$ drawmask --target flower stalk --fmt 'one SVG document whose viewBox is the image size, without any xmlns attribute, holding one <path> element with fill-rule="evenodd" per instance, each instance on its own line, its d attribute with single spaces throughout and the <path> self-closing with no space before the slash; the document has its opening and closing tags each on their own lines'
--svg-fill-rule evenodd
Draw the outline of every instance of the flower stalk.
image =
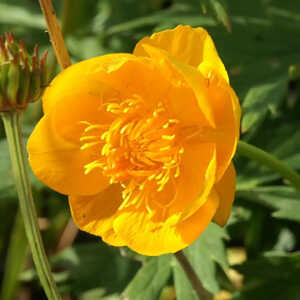
<svg viewBox="0 0 300 300">
<path fill-rule="evenodd" d="M 70 57 L 68 53 L 58 21 L 56 17 L 55 11 L 52 4 L 51 0 L 39 0 L 40 5 L 46 21 L 48 30 L 53 48 L 57 59 L 62 69 L 64 69 L 71 65 Z"/>
<path fill-rule="evenodd" d="M 203 286 L 199 278 L 195 272 L 193 268 L 182 251 L 179 251 L 174 254 L 179 263 L 183 269 L 187 277 L 194 289 L 198 296 L 200 300 L 212 300 L 212 296 Z"/>
<path fill-rule="evenodd" d="M 38 275 L 48 299 L 53 300 L 60 300 L 61 298 L 58 292 L 55 282 L 51 273 L 50 267 L 44 248 L 41 235 L 39 230 L 37 214 L 32 194 L 27 168 L 21 126 L 21 111 L 17 110 L 11 111 L 1 112 L 1 116 L 3 120 L 5 130 L 7 137 L 12 165 L 13 172 L 15 177 L 15 182 L 19 200 L 21 213 L 23 218 L 26 233 Z"/>
<path fill-rule="evenodd" d="M 282 161 L 278 159 L 269 153 L 266 152 L 259 148 L 249 144 L 243 141 L 239 141 L 237 149 L 237 153 L 242 156 L 244 156 L 261 163 L 267 166 L 280 174 L 290 182 L 290 184 L 294 186 L 294 188 L 300 192 L 300 175 L 288 166 Z"/>
</svg>

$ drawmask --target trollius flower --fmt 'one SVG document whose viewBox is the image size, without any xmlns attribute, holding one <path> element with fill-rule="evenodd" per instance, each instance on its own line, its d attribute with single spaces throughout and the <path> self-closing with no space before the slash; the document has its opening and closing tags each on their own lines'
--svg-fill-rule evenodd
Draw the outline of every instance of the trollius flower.
<svg viewBox="0 0 300 300">
<path fill-rule="evenodd" d="M 44 116 L 37 125 L 28 142 L 29 159 L 34 173 L 46 184 L 58 192 L 69 195 L 69 201 L 73 218 L 81 229 L 98 236 L 113 246 L 127 246 L 137 252 L 147 255 L 156 255 L 175 252 L 189 245 L 198 237 L 212 220 L 223 226 L 229 217 L 235 189 L 235 172 L 231 161 L 235 151 L 239 135 L 240 108 L 237 97 L 229 84 L 228 76 L 211 38 L 204 29 L 179 26 L 174 29 L 160 32 L 141 40 L 136 46 L 133 54 L 112 54 L 90 59 L 71 66 L 56 77 L 47 89 L 43 98 Z"/>
</svg>

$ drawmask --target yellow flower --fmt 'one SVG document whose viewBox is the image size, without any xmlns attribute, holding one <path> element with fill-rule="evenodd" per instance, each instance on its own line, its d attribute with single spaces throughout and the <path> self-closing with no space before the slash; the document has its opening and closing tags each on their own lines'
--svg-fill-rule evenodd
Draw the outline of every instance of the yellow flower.
<svg viewBox="0 0 300 300">
<path fill-rule="evenodd" d="M 73 218 L 80 229 L 101 237 L 109 244 L 116 246 L 127 246 L 137 252 L 147 255 L 156 255 L 175 252 L 191 244 L 202 232 L 212 220 L 223 226 L 229 217 L 235 189 L 235 171 L 231 161 L 234 154 L 239 136 L 240 108 L 237 97 L 229 84 L 228 75 L 209 35 L 204 29 L 179 26 L 174 29 L 160 32 L 141 40 L 136 46 L 133 54 L 112 54 L 90 59 L 71 66 L 56 77 L 44 93 L 43 102 L 45 114 L 36 127 L 28 142 L 29 159 L 34 173 L 46 184 L 58 192 L 69 195 L 69 201 Z"/>
</svg>

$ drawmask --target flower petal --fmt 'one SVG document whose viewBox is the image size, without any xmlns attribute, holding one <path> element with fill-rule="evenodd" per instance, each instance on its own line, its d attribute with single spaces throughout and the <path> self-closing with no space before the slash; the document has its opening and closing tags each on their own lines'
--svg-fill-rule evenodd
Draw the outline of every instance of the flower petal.
<svg viewBox="0 0 300 300">
<path fill-rule="evenodd" d="M 113 229 L 113 224 L 115 216 L 122 201 L 121 192 L 121 186 L 118 184 L 113 184 L 98 194 L 90 196 L 69 196 L 69 204 L 71 209 L 71 213 L 74 220 L 78 227 L 82 230 L 97 236 L 101 236 L 103 240 L 109 244 L 116 246 L 121 246 L 125 245 L 124 241 L 120 237 Z"/>
<path fill-rule="evenodd" d="M 204 143 L 202 144 L 188 145 L 185 149 L 180 168 L 180 176 L 175 180 L 170 180 L 166 185 L 162 191 L 154 191 L 148 195 L 147 204 L 151 211 L 156 211 L 161 209 L 165 209 L 165 217 L 167 218 L 171 216 L 180 214 L 180 219 L 183 220 L 188 218 L 204 204 L 215 182 L 216 158 L 215 153 L 215 145 L 211 143 Z"/>
<path fill-rule="evenodd" d="M 215 138 L 217 153 L 217 177 L 216 181 L 220 180 L 231 161 L 235 152 L 239 138 L 241 109 L 236 95 L 233 90 L 223 78 L 216 72 L 214 70 L 212 65 L 204 61 L 199 67 L 199 69 L 206 78 L 208 82 L 207 87 L 207 92 L 214 116 L 216 127 L 216 133 Z"/>
<path fill-rule="evenodd" d="M 185 79 L 190 89 L 192 89 L 197 99 L 198 104 L 198 108 L 203 114 L 209 123 L 206 127 L 210 130 L 212 129 L 216 132 L 212 135 L 208 134 L 208 141 L 215 141 L 217 145 L 217 181 L 222 177 L 230 162 L 235 152 L 239 136 L 240 121 L 241 109 L 237 98 L 234 92 L 227 82 L 220 75 L 209 62 L 204 62 L 200 64 L 198 70 L 192 67 L 183 64 L 168 55 L 165 51 L 146 44 L 143 47 L 151 57 L 157 60 L 164 59 L 169 66 L 180 72 Z M 171 111 L 175 112 L 181 120 L 186 120 L 184 109 L 180 103 L 184 101 L 176 98 L 179 105 L 177 106 L 183 109 L 174 109 L 175 104 L 169 104 Z M 197 115 L 200 116 L 198 125 L 203 126 L 204 122 L 197 110 L 194 110 L 191 116 Z M 194 103 L 190 98 L 187 107 Z M 169 94 L 173 91 L 171 87 Z"/>
<path fill-rule="evenodd" d="M 143 207 L 137 208 L 133 206 L 124 210 L 120 211 L 119 215 L 114 222 L 114 228 L 118 235 L 125 241 L 127 246 L 133 250 L 141 254 L 154 256 L 163 254 L 176 252 L 186 247 L 196 239 L 209 224 L 218 206 L 219 201 L 217 196 L 215 193 L 213 196 L 209 196 L 206 202 L 189 218 L 179 223 L 180 217 L 179 215 L 174 215 L 166 219 L 161 215 L 152 215 Z"/>
<path fill-rule="evenodd" d="M 211 221 L 212 217 L 215 213 L 219 206 L 220 201 L 217 193 L 212 188 L 211 192 L 207 198 L 206 202 L 192 215 L 188 218 L 178 224 L 177 230 L 181 235 L 184 241 L 189 245 L 196 240 L 209 224 Z"/>
<path fill-rule="evenodd" d="M 220 203 L 215 215 L 213 219 L 214 222 L 221 226 L 225 226 L 229 218 L 235 193 L 236 176 L 235 169 L 233 163 L 231 163 L 221 179 L 215 186 L 215 188 L 217 192 L 220 199 Z"/>
<path fill-rule="evenodd" d="M 45 91 L 43 97 L 43 107 L 44 113 L 48 113 L 53 107 L 55 109 L 56 103 L 79 92 L 80 93 L 86 86 L 88 79 L 97 80 L 98 78 L 99 82 L 101 78 L 98 73 L 103 73 L 108 70 L 112 71 L 118 69 L 125 62 L 129 59 L 134 58 L 134 55 L 128 54 L 120 53 L 122 54 L 111 54 L 97 57 L 86 60 L 72 65 L 57 75 Z"/>
<path fill-rule="evenodd" d="M 183 220 L 188 218 L 204 204 L 212 188 L 215 181 L 216 163 L 216 152 L 215 144 L 209 143 L 201 143 L 203 144 L 198 144 L 186 146 L 182 162 L 182 166 L 176 189 L 176 195 L 173 203 L 170 209 L 170 213 L 178 212 L 182 212 L 181 219 Z"/>
<path fill-rule="evenodd" d="M 158 101 L 162 101 L 169 88 L 169 83 L 163 75 L 160 65 L 154 63 L 151 59 L 142 57 L 132 56 L 115 70 L 107 69 L 105 74 L 101 74 L 101 81 L 111 86 L 119 91 L 123 99 L 129 98 L 136 95 L 142 98 L 146 105 L 155 105 Z"/>
<path fill-rule="evenodd" d="M 169 85 L 168 81 L 163 77 L 160 70 L 157 65 L 152 62 L 149 58 L 138 57 L 128 54 L 112 54 L 90 59 L 73 65 L 68 68 L 57 76 L 46 90 L 43 96 L 43 109 L 46 114 L 60 101 L 70 97 L 74 98 L 74 94 L 84 91 L 88 94 L 90 85 L 97 86 L 97 84 L 101 85 L 105 85 L 116 92 L 113 94 L 109 94 L 109 89 L 102 91 L 103 96 L 98 93 L 104 100 L 111 101 L 121 101 L 136 94 L 143 98 L 146 103 L 150 103 L 160 101 L 162 96 L 166 93 Z"/>
<path fill-rule="evenodd" d="M 98 169 L 94 169 L 87 175 L 84 174 L 84 166 L 98 158 L 99 158 L 100 147 L 92 147 L 84 150 L 80 150 L 80 138 L 85 127 L 79 121 L 85 121 L 97 124 L 101 122 L 109 122 L 109 117 L 99 111 L 99 107 L 102 103 L 95 87 L 92 83 L 90 87 L 80 93 L 75 93 L 56 103 L 55 109 L 46 114 L 38 123 L 28 141 L 29 162 L 36 176 L 44 183 L 60 193 L 67 194 L 88 195 L 97 193 L 103 189 L 109 184 L 107 180 Z M 100 85 L 97 86 L 101 89 Z"/>
<path fill-rule="evenodd" d="M 199 104 L 195 95 L 194 91 L 188 85 L 184 83 L 184 79 L 180 76 L 182 80 L 178 79 L 179 83 L 178 84 L 174 83 L 171 85 L 169 90 L 165 98 L 165 103 L 168 110 L 171 116 L 179 121 L 182 125 L 186 127 L 199 126 L 208 127 L 209 124 L 204 114 L 200 108 L 199 110 Z M 174 71 L 172 75 L 174 78 Z"/>
<path fill-rule="evenodd" d="M 155 33 L 150 37 L 146 37 L 138 42 L 134 50 L 134 55 L 141 56 L 148 56 L 148 54 L 143 46 L 147 44 L 167 51 L 170 56 L 172 56 L 183 63 L 197 68 L 200 63 L 204 61 L 208 61 L 214 66 L 215 70 L 219 72 L 227 82 L 229 82 L 228 75 L 224 66 L 218 54 L 213 41 L 205 29 L 201 28 L 193 28 L 189 26 L 178 25 L 175 29 L 167 30 L 161 32 Z"/>
<path fill-rule="evenodd" d="M 207 88 L 206 87 L 207 82 L 204 76 L 195 68 L 183 63 L 175 58 L 170 56 L 169 53 L 162 49 L 157 48 L 147 44 L 143 44 L 142 46 L 151 58 L 155 60 L 164 62 L 166 64 L 173 74 L 177 72 L 181 75 L 182 79 L 189 88 L 192 89 L 197 102 L 197 110 L 201 111 L 210 126 L 215 127 L 215 122 L 212 109 L 210 105 L 209 98 L 206 92 Z M 181 99 L 182 103 L 185 100 Z M 196 111 L 193 115 L 194 115 L 198 112 Z M 203 123 L 202 119 L 200 123 Z M 190 99 L 187 100 L 190 102 Z"/>
</svg>

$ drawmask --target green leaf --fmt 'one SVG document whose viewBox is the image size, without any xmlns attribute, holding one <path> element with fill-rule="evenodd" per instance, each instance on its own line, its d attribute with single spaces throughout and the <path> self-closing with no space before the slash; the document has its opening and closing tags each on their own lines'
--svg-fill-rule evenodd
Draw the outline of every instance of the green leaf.
<svg viewBox="0 0 300 300">
<path fill-rule="evenodd" d="M 3 199 L 7 199 L 7 198 L 15 195 L 17 193 L 13 190 L 14 184 L 14 179 L 11 167 L 10 159 L 7 142 L 4 138 L 0 142 L 0 176 L 1 180 L 0 181 L 0 200 L 3 196 Z"/>
<path fill-rule="evenodd" d="M 248 190 L 257 186 L 273 181 L 279 178 L 280 178 L 280 174 L 267 174 L 259 175 L 261 174 L 251 175 L 246 172 L 239 172 L 237 179 L 236 189 L 237 191 Z"/>
<path fill-rule="evenodd" d="M 124 292 L 123 296 L 127 299 L 132 300 L 149 300 L 158 299 L 159 296 L 162 289 L 166 284 L 171 274 L 171 267 L 172 255 L 163 255 L 161 256 L 152 258 L 148 261 L 145 264 L 138 272 L 134 278 L 128 286 Z"/>
<path fill-rule="evenodd" d="M 38 14 L 31 11 L 30 10 L 20 6 L 9 4 L 0 3 L 0 23 L 7 24 L 17 24 L 21 26 L 25 26 L 34 28 L 38 29 L 42 29 L 41 30 L 46 28 L 45 21 L 43 18 L 42 14 Z"/>
<path fill-rule="evenodd" d="M 72 54 L 74 60 L 78 61 L 89 58 L 105 54 L 107 54 L 107 49 L 103 48 L 99 42 L 98 40 L 93 37 L 82 37 L 76 38 L 72 36 L 71 36 L 66 39 L 66 43 L 69 50 Z"/>
<path fill-rule="evenodd" d="M 94 299 L 101 300 L 120 300 L 120 295 L 116 294 L 114 294 L 106 296 L 104 295 L 106 294 L 105 289 L 101 288 L 94 288 L 96 289 L 89 290 L 79 296 L 79 300 L 96 300 Z"/>
<path fill-rule="evenodd" d="M 216 16 L 216 19 L 225 26 L 228 32 L 231 32 L 231 25 L 230 18 L 226 10 L 220 0 L 209 0 L 209 2 Z"/>
<path fill-rule="evenodd" d="M 243 103 L 243 117 L 241 125 L 242 132 L 246 132 L 250 129 L 255 125 L 262 122 L 266 116 L 267 112 L 269 111 L 274 113 L 279 105 L 285 94 L 287 90 L 288 78 L 288 74 L 278 79 L 271 82 L 265 83 L 252 87 L 248 92 Z"/>
<path fill-rule="evenodd" d="M 237 196 L 246 199 L 246 200 L 255 202 L 267 207 L 268 207 L 275 211 L 271 214 L 276 218 L 285 219 L 300 222 L 300 193 L 296 191 L 291 187 L 279 186 L 269 186 L 267 187 L 259 187 L 253 188 L 247 191 L 246 190 L 237 192 Z"/>
<path fill-rule="evenodd" d="M 244 264 L 235 267 L 239 272 L 245 276 L 244 281 L 244 286 L 240 294 L 233 298 L 236 300 L 242 300 L 265 299 L 280 300 L 284 299 L 295 300 L 299 298 L 300 290 L 299 280 L 300 274 L 300 252 L 296 252 L 296 253 L 284 255 L 285 254 L 267 253 L 262 257 L 255 260 L 245 262 Z"/>
<path fill-rule="evenodd" d="M 283 140 L 281 137 L 280 144 L 278 140 L 277 147 L 274 147 L 273 154 L 280 158 L 285 158 L 285 159 L 295 155 L 299 155 L 300 149 L 300 132 L 298 131 L 294 132 L 294 130 L 297 128 L 293 128 L 293 132 L 290 132 L 289 131 L 289 135 Z"/>
<path fill-rule="evenodd" d="M 295 169 L 300 169 L 300 153 L 293 155 L 286 159 L 285 160 L 286 163 L 291 167 Z"/>
<path fill-rule="evenodd" d="M 292 251 L 295 248 L 296 244 L 296 238 L 292 231 L 290 229 L 283 227 L 280 231 L 279 236 L 278 234 L 278 239 L 275 245 L 273 250 L 276 251 L 282 252 L 284 253 Z"/>
<path fill-rule="evenodd" d="M 139 263 L 121 256 L 118 250 L 103 243 L 97 242 L 99 243 L 88 243 L 76 245 L 63 251 L 52 259 L 53 266 L 56 268 L 63 268 L 68 275 L 61 284 L 60 286 L 63 291 L 70 292 L 77 294 L 93 289 L 101 287 L 105 289 L 105 293 L 112 294 L 110 293 L 121 292 L 138 269 Z"/>
<path fill-rule="evenodd" d="M 0 179 L 1 177 L 0 184 L 0 200 L 6 200 L 10 198 L 16 197 L 16 191 L 14 185 L 14 176 L 13 176 L 8 146 L 6 139 L 2 139 L 0 142 Z M 36 178 L 32 172 L 30 167 L 28 166 L 29 173 L 31 182 L 34 188 L 39 189 L 44 185 Z"/>
<path fill-rule="evenodd" d="M 162 28 L 168 28 L 173 27 L 179 24 L 188 24 L 192 26 L 212 26 L 216 24 L 212 18 L 203 16 L 187 14 L 187 15 L 176 13 L 157 13 L 152 15 L 139 18 L 126 22 L 112 26 L 106 31 L 106 34 L 110 35 L 118 33 L 127 32 L 131 30 L 137 29 L 141 27 L 152 25 L 152 26 L 157 25 L 156 31 L 158 31 Z M 163 22 L 161 21 L 166 20 Z"/>
<path fill-rule="evenodd" d="M 224 239 L 228 237 L 224 229 L 213 223 L 211 223 L 207 228 L 194 243 L 184 250 L 184 252 L 187 256 L 188 259 L 194 268 L 205 289 L 206 289 L 212 293 L 217 293 L 220 289 L 219 284 L 216 278 L 216 262 L 222 267 L 227 269 L 228 265 L 224 243 Z"/>
<path fill-rule="evenodd" d="M 20 283 L 19 280 L 19 276 L 21 272 L 25 265 L 29 251 L 28 244 L 26 236 L 22 217 L 19 211 L 16 216 L 14 226 L 10 238 L 10 242 L 6 259 L 5 267 L 5 271 L 2 284 L 0 298 L 3 300 L 8 300 L 13 299 L 16 293 Z"/>
</svg>

